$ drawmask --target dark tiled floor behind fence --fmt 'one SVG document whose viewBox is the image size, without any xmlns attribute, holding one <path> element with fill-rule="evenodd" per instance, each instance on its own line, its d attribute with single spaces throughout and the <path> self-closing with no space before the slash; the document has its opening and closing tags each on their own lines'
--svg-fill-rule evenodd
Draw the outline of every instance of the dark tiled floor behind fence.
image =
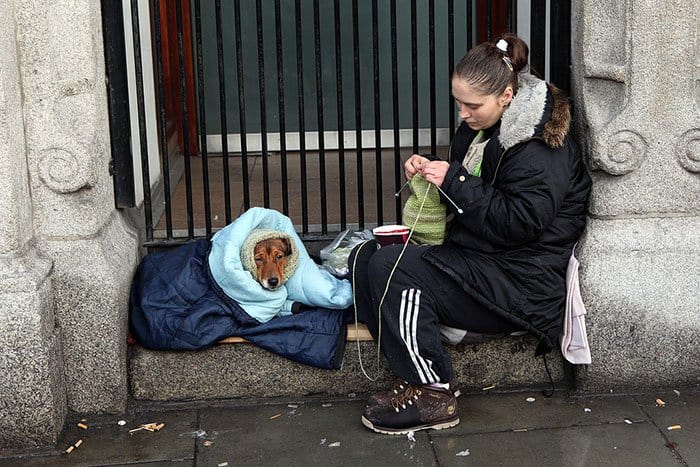
<svg viewBox="0 0 700 467">
<path fill-rule="evenodd" d="M 306 170 L 302 171 L 299 153 L 286 153 L 288 203 L 288 213 L 301 234 L 303 221 L 302 214 L 303 201 L 302 178 L 306 184 L 307 222 L 309 232 L 320 232 L 323 212 L 322 199 L 325 194 L 326 221 L 330 232 L 341 231 L 342 215 L 342 206 L 345 205 L 345 224 L 356 226 L 362 216 L 368 226 L 396 223 L 400 216 L 400 204 L 397 218 L 397 199 L 394 194 L 404 181 L 402 168 L 399 173 L 398 186 L 395 177 L 395 156 L 393 149 L 381 151 L 381 179 L 378 186 L 376 155 L 374 150 L 367 150 L 362 152 L 362 170 L 358 172 L 356 151 L 346 151 L 343 162 L 344 174 L 341 175 L 341 161 L 337 151 L 326 151 L 325 156 L 325 186 L 321 181 L 321 162 L 318 152 L 306 153 Z M 224 178 L 224 160 L 219 154 L 208 157 L 209 190 L 212 229 L 216 230 L 226 225 Z M 194 227 L 199 233 L 205 226 L 204 183 L 202 157 L 190 158 Z M 243 159 L 238 155 L 228 157 L 230 187 L 231 219 L 234 219 L 244 211 Z M 278 153 L 270 153 L 267 160 L 269 196 L 269 207 L 284 213 L 282 174 L 282 156 Z M 250 206 L 264 206 L 264 169 L 263 158 L 259 155 L 248 155 L 247 160 L 247 170 L 250 189 Z M 177 236 L 186 235 L 187 226 L 186 184 L 184 174 L 172 192 L 172 223 Z M 166 227 L 165 216 L 154 220 L 157 237 L 162 237 Z M 410 149 L 401 149 L 401 164 L 413 153 Z M 410 192 L 407 188 L 402 193 L 401 203 Z M 345 204 L 341 203 L 341 188 L 344 188 Z M 362 173 L 362 190 L 360 186 L 358 173 Z M 440 148 L 438 154 L 444 154 L 447 148 Z"/>
</svg>

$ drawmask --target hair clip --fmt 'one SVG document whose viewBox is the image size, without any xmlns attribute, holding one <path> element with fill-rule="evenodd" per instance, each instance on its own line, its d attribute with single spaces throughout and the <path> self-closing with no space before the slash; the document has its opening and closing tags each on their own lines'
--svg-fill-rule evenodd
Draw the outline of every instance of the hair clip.
<svg viewBox="0 0 700 467">
<path fill-rule="evenodd" d="M 508 44 L 506 40 L 502 39 L 500 39 L 495 45 L 502 53 L 503 51 L 503 56 L 502 58 L 504 62 L 507 66 L 511 72 L 515 71 L 511 60 L 507 55 L 507 52 Z"/>
<path fill-rule="evenodd" d="M 507 66 L 509 68 L 510 72 L 513 72 L 514 70 L 512 62 L 509 57 L 508 58 L 505 54 L 502 58 L 504 62 Z"/>
<path fill-rule="evenodd" d="M 507 52 L 508 44 L 506 40 L 502 39 L 501 39 L 496 43 L 496 47 L 500 50 L 505 53 Z"/>
</svg>

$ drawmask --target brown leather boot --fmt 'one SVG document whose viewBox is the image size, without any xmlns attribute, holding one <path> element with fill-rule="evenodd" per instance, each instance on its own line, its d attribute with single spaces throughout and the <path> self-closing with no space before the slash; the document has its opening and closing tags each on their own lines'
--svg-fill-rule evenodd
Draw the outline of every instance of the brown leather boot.
<svg viewBox="0 0 700 467">
<path fill-rule="evenodd" d="M 452 391 L 428 386 L 412 386 L 408 385 L 405 391 L 390 399 L 389 404 L 377 405 L 367 408 L 362 417 L 362 423 L 371 430 L 386 434 L 405 434 L 411 431 L 427 429 L 442 429 L 452 427 L 459 423 L 456 398 Z"/>
</svg>

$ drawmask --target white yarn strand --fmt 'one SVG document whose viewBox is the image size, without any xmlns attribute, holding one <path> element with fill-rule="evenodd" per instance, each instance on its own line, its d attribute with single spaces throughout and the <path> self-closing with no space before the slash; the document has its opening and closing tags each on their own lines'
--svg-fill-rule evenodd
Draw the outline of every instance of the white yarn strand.
<svg viewBox="0 0 700 467">
<path fill-rule="evenodd" d="M 426 191 L 420 206 L 415 220 L 410 229 L 408 237 L 404 243 L 403 247 L 387 279 L 386 285 L 378 307 L 378 326 L 377 349 L 377 368 L 379 372 L 379 368 L 381 353 L 381 312 L 385 298 L 388 292 L 390 282 L 397 267 L 409 243 L 422 212 L 426 200 L 431 187 L 436 185 L 431 183 Z M 361 250 L 368 242 L 368 240 L 359 246 L 357 253 L 353 259 L 352 280 L 354 315 L 354 322 L 356 333 L 356 340 L 359 364 L 362 372 L 367 379 L 371 381 L 376 381 L 380 375 L 378 371 L 376 376 L 372 377 L 368 374 L 363 365 L 358 328 L 358 317 L 355 290 L 355 272 L 356 260 Z"/>
</svg>

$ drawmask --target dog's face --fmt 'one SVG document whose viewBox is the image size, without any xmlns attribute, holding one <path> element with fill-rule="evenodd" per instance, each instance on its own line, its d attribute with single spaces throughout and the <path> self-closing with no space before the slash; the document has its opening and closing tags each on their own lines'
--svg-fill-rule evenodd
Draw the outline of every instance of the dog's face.
<svg viewBox="0 0 700 467">
<path fill-rule="evenodd" d="M 284 284 L 286 277 L 284 277 L 284 270 L 287 263 L 288 257 L 291 253 L 291 247 L 288 239 L 282 238 L 270 238 L 257 243 L 254 248 L 254 257 L 257 269 L 257 273 L 256 278 L 263 288 L 270 290 L 275 290 Z"/>
</svg>

